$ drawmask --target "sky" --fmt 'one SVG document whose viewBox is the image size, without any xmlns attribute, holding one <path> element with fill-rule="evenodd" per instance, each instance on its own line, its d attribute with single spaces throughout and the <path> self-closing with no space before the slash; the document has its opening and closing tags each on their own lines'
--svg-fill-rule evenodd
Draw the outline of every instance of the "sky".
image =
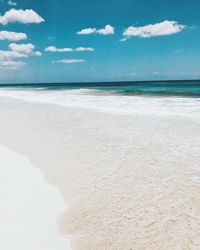
<svg viewBox="0 0 200 250">
<path fill-rule="evenodd" d="M 91 0 L 45 0 L 41 1 L 29 0 L 0 0 L 0 83 L 22 83 L 67 82 L 127 81 L 132 80 L 191 79 L 200 79 L 200 11 L 200 0 L 122 0 L 103 0 L 99 1 Z"/>
</svg>

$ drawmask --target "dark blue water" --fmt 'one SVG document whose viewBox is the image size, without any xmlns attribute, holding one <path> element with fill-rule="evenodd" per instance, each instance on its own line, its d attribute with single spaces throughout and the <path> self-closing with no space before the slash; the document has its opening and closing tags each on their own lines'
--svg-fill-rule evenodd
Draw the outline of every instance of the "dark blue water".
<svg viewBox="0 0 200 250">
<path fill-rule="evenodd" d="M 196 81 L 168 81 L 134 82 L 111 82 L 105 83 L 107 82 L 99 83 L 101 82 L 95 83 L 67 83 L 31 84 L 11 84 L 7 85 L 7 84 L 0 85 L 0 88 L 6 88 L 4 87 L 15 88 L 33 88 L 35 89 L 42 88 L 49 91 L 54 90 L 61 90 L 59 91 L 70 89 L 96 89 L 101 90 L 105 93 L 113 94 L 132 95 L 145 95 L 168 96 L 172 96 L 195 97 L 200 97 L 200 81 L 194 80 Z"/>
</svg>

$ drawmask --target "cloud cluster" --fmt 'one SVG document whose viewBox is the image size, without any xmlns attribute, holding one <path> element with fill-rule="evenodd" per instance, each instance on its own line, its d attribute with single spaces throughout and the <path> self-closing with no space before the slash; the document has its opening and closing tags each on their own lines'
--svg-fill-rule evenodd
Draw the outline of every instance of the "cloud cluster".
<svg viewBox="0 0 200 250">
<path fill-rule="evenodd" d="M 25 64 L 25 62 L 17 61 L 0 61 L 0 68 L 9 69 L 18 69 L 24 66 Z"/>
<path fill-rule="evenodd" d="M 27 39 L 27 35 L 25 33 L 21 33 L 6 31 L 0 31 L 0 40 L 1 40 L 16 41 L 14 42 Z"/>
<path fill-rule="evenodd" d="M 72 48 L 57 48 L 54 46 L 50 46 L 46 48 L 45 51 L 48 52 L 60 52 L 58 53 L 67 52 L 71 52 L 75 51 L 79 52 L 88 51 L 94 51 L 94 49 L 89 47 L 79 47 L 74 49 Z"/>
<path fill-rule="evenodd" d="M 0 16 L 0 24 L 5 25 L 9 23 L 16 23 L 16 22 L 25 24 L 34 23 L 39 23 L 44 22 L 44 19 L 35 12 L 35 11 L 31 9 L 21 10 L 23 9 L 16 10 L 18 9 L 12 9 L 8 11 L 3 14 L 5 15 Z"/>
<path fill-rule="evenodd" d="M 95 34 L 106 35 L 110 35 L 115 34 L 114 26 L 113 28 L 112 26 L 108 24 L 108 26 L 107 24 L 104 28 L 100 29 L 92 28 L 88 28 L 82 29 L 82 30 L 77 32 L 78 35 L 84 35 Z"/>
<path fill-rule="evenodd" d="M 41 52 L 35 50 L 35 46 L 31 43 L 24 44 L 20 44 L 14 43 L 18 41 L 27 39 L 27 35 L 23 33 L 7 31 L 3 30 L 4 31 L 0 31 L 0 40 L 6 40 L 12 42 L 14 42 L 9 44 L 9 50 L 0 50 L 0 67 L 7 69 L 19 69 L 27 63 L 20 61 L 16 61 L 21 58 L 26 58 L 32 56 L 41 56 Z M 158 23 L 154 24 L 150 24 L 143 26 L 130 26 L 123 31 L 123 37 L 120 41 L 125 41 L 132 37 L 138 37 L 147 38 L 159 36 L 165 36 L 175 34 L 181 32 L 185 27 L 185 25 L 180 24 L 176 21 L 165 20 L 165 21 Z M 25 24 L 36 23 L 41 23 L 45 21 L 38 13 L 31 9 L 19 10 L 12 8 L 3 15 L 0 15 L 0 25 L 6 25 L 10 23 L 21 23 Z M 103 36 L 116 34 L 114 27 L 109 24 L 102 28 L 101 29 L 93 28 L 86 28 L 81 30 L 77 32 L 77 35 L 88 35 L 92 34 L 105 35 Z M 94 51 L 95 49 L 91 47 L 64 48 L 58 48 L 55 46 L 50 46 L 44 49 L 47 52 L 55 52 L 59 53 L 70 52 L 75 52 Z M 81 63 L 86 61 L 82 59 L 64 59 L 62 60 L 53 61 L 52 63 L 61 63 L 68 64 Z M 8 2 L 9 5 L 16 5 L 17 3 L 10 0 Z M 133 71 L 130 75 L 134 76 L 135 74 Z"/>
<path fill-rule="evenodd" d="M 133 26 L 128 27 L 123 33 L 123 35 L 125 38 L 120 41 L 124 41 L 131 37 L 139 37 L 148 38 L 158 36 L 162 36 L 171 35 L 177 33 L 181 31 L 185 28 L 185 26 L 181 24 L 177 24 L 179 23 L 175 21 L 169 21 L 167 20 L 162 22 L 154 24 L 151 24 L 144 26 L 137 27 Z"/>
<path fill-rule="evenodd" d="M 41 56 L 41 52 L 37 51 L 35 51 L 35 47 L 34 45 L 30 43 L 26 44 L 20 44 L 12 43 L 8 45 L 9 49 L 10 50 L 0 50 L 0 68 L 9 69 L 18 69 L 25 65 L 27 63 L 20 61 L 16 61 L 19 59 L 23 58 L 27 58 L 31 56 Z M 39 23 L 44 22 L 44 19 L 35 12 L 34 10 L 30 9 L 23 10 L 21 9 L 17 10 L 13 8 L 5 13 L 4 15 L 0 15 L 0 24 L 5 25 L 9 24 L 10 23 L 24 23 L 22 24 Z M 0 40 L 6 40 L 14 42 L 27 39 L 27 35 L 24 33 L 15 32 L 7 31 L 0 31 Z M 8 4 L 13 6 L 17 5 L 17 3 L 10 0 L 8 0 Z"/>
<path fill-rule="evenodd" d="M 27 44 L 20 44 L 12 43 L 8 46 L 10 50 L 0 50 L 0 67 L 6 68 L 9 69 L 18 69 L 25 65 L 25 62 L 15 60 L 22 58 L 27 58 L 31 56 L 41 56 L 41 52 L 33 50 L 35 49 L 35 46 L 32 44 L 31 43 Z"/>
<path fill-rule="evenodd" d="M 82 59 L 65 59 L 61 60 L 54 61 L 51 63 L 61 63 L 68 64 L 81 63 L 86 61 Z"/>
<path fill-rule="evenodd" d="M 23 54 L 27 56 L 33 55 L 37 56 L 41 56 L 41 52 L 38 51 L 34 51 L 35 47 L 36 46 L 30 43 L 26 44 L 20 44 L 12 43 L 10 44 L 9 45 L 9 49 L 12 51 L 19 52 L 17 53 Z"/>
</svg>

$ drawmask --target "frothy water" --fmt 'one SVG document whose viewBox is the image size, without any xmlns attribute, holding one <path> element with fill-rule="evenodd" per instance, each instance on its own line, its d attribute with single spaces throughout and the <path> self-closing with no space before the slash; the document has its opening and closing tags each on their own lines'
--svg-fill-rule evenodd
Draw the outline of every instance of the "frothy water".
<svg viewBox="0 0 200 250">
<path fill-rule="evenodd" d="M 108 112 L 126 114 L 143 114 L 164 115 L 168 114 L 173 115 L 179 115 L 198 116 L 199 118 L 200 112 L 200 98 L 187 97 L 157 96 L 146 96 L 126 95 L 113 92 L 105 91 L 106 90 L 88 89 L 48 90 L 44 89 L 0 89 L 0 96 L 9 97 L 15 98 L 27 101 L 42 103 L 55 104 L 65 106 L 74 107 L 78 107 Z"/>
<path fill-rule="evenodd" d="M 5 250 L 71 250 L 68 239 L 59 235 L 57 224 L 57 216 L 66 208 L 66 204 L 56 189 L 50 186 L 45 182 L 41 173 L 31 165 L 28 159 L 13 152 L 4 147 L 0 146 L 0 195 L 1 199 L 0 214 L 0 249 Z"/>
</svg>

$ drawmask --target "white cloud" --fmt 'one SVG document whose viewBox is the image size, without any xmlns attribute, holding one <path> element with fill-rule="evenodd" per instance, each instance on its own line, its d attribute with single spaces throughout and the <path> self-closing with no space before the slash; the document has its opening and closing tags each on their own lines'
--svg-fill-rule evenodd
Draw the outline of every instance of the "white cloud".
<svg viewBox="0 0 200 250">
<path fill-rule="evenodd" d="M 103 35 L 110 35 L 115 33 L 114 28 L 110 25 L 106 25 L 105 27 L 96 31 L 96 33 Z"/>
<path fill-rule="evenodd" d="M 35 47 L 33 44 L 20 44 L 13 43 L 9 44 L 9 50 L 0 50 L 0 66 L 6 68 L 14 69 L 18 69 L 25 65 L 27 63 L 16 61 L 16 60 L 20 58 L 27 58 L 31 56 L 41 56 L 41 52 L 37 51 L 34 51 Z"/>
<path fill-rule="evenodd" d="M 37 56 L 42 56 L 42 53 L 40 51 L 36 51 L 35 53 L 34 51 L 34 55 Z"/>
<path fill-rule="evenodd" d="M 9 49 L 12 51 L 18 52 L 25 55 L 30 55 L 41 56 L 41 52 L 37 51 L 34 51 L 35 47 L 34 45 L 30 43 L 28 44 L 20 44 L 13 43 L 9 44 Z"/>
<path fill-rule="evenodd" d="M 84 29 L 80 30 L 82 31 L 77 32 L 78 35 L 85 35 L 92 34 L 96 32 L 96 28 L 86 28 Z"/>
<path fill-rule="evenodd" d="M 20 69 L 23 65 L 24 67 L 25 63 L 20 61 L 16 61 L 16 59 L 23 58 L 27 57 L 27 55 L 19 53 L 20 52 L 12 51 L 4 51 L 0 50 L 0 67 L 4 69 Z"/>
<path fill-rule="evenodd" d="M 50 46 L 46 48 L 45 51 L 48 52 L 60 52 L 58 53 L 67 52 L 71 52 L 75 51 L 79 52 L 88 51 L 94 51 L 94 49 L 89 47 L 79 47 L 74 49 L 72 48 L 57 48 L 54 46 Z"/>
<path fill-rule="evenodd" d="M 80 31 L 76 33 L 79 35 L 85 35 L 94 34 L 107 35 L 111 35 L 115 33 L 114 27 L 112 27 L 112 26 L 108 24 L 109 25 L 107 25 L 103 28 L 102 29 L 90 28 L 83 29 Z"/>
<path fill-rule="evenodd" d="M 0 50 L 0 61 L 8 61 L 12 59 L 19 58 L 24 58 L 28 57 L 28 55 L 21 53 L 20 53 L 16 51 L 8 51 Z"/>
<path fill-rule="evenodd" d="M 66 64 L 81 63 L 86 61 L 82 59 L 65 59 L 61 60 L 54 61 L 51 63 L 62 63 Z"/>
<path fill-rule="evenodd" d="M 0 40 L 16 41 L 18 41 L 27 39 L 27 35 L 25 33 L 21 33 L 6 31 L 0 31 Z"/>
<path fill-rule="evenodd" d="M 17 2 L 16 2 L 9 0 L 8 3 L 9 5 L 13 6 L 17 6 Z"/>
<path fill-rule="evenodd" d="M 88 47 L 79 47 L 74 50 L 80 52 L 85 51 L 94 51 L 94 48 Z"/>
<path fill-rule="evenodd" d="M 160 36 L 171 35 L 179 32 L 185 28 L 185 25 L 179 24 L 178 22 L 174 21 L 168 21 L 168 20 L 155 24 L 151 24 L 144 26 L 139 27 L 131 26 L 126 29 L 122 35 L 126 37 L 120 40 L 123 41 L 133 36 L 138 37 L 148 38 L 151 37 Z"/>
<path fill-rule="evenodd" d="M 45 51 L 48 52 L 61 52 L 59 53 L 64 52 L 71 52 L 74 50 L 71 48 L 57 48 L 54 46 L 50 46 L 46 48 Z"/>
<path fill-rule="evenodd" d="M 7 69 L 12 69 L 16 70 L 21 68 L 22 67 L 26 64 L 25 62 L 17 61 L 0 61 L 0 68 Z"/>
<path fill-rule="evenodd" d="M 9 48 L 13 51 L 16 51 L 22 53 L 28 54 L 32 52 L 32 51 L 35 47 L 34 45 L 29 43 L 30 44 L 20 44 L 13 43 L 9 44 Z"/>
<path fill-rule="evenodd" d="M 5 24 L 11 23 L 15 23 L 17 22 L 26 24 L 31 23 L 39 23 L 44 22 L 44 19 L 35 12 L 35 11 L 31 9 L 21 10 L 23 9 L 18 10 L 14 9 L 12 9 L 8 11 L 2 16 L 0 16 L 0 24 L 7 25 Z"/>
</svg>

